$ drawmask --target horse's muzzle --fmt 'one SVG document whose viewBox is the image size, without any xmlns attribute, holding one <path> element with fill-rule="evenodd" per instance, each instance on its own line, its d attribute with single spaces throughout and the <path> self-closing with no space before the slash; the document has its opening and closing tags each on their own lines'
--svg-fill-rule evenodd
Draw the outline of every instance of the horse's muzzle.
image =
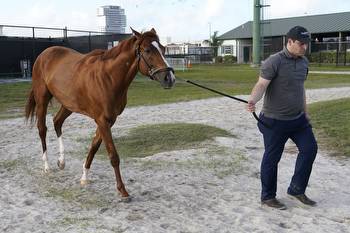
<svg viewBox="0 0 350 233">
<path fill-rule="evenodd" d="M 163 80 L 161 82 L 162 87 L 166 89 L 169 89 L 173 87 L 175 83 L 176 79 L 174 74 L 173 71 L 168 71 L 165 76 Z"/>
<path fill-rule="evenodd" d="M 175 83 L 176 78 L 175 77 L 173 68 L 169 67 L 167 67 L 167 68 L 155 70 L 152 74 L 150 73 L 151 78 L 152 78 L 160 82 L 162 87 L 166 89 L 169 89 L 173 87 Z"/>
</svg>

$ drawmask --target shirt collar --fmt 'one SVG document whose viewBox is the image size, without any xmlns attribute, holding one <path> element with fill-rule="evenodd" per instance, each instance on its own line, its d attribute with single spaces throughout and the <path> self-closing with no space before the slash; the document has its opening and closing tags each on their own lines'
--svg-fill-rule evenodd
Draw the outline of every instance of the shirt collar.
<svg viewBox="0 0 350 233">
<path fill-rule="evenodd" d="M 288 58 L 294 59 L 294 58 L 290 53 L 286 47 L 284 47 L 283 50 L 283 54 Z"/>
<path fill-rule="evenodd" d="M 304 57 L 302 56 L 298 56 L 296 57 L 291 54 L 286 47 L 286 45 L 283 49 L 283 51 L 282 51 L 285 57 L 291 59 L 296 59 L 294 60 L 298 59 L 302 59 Z"/>
</svg>

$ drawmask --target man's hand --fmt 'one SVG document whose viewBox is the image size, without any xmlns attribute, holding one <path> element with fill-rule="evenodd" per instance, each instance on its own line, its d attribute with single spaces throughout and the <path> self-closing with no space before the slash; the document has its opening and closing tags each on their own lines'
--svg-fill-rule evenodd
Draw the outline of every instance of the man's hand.
<svg viewBox="0 0 350 233">
<path fill-rule="evenodd" d="M 255 104 L 261 99 L 265 92 L 267 88 L 267 87 L 271 81 L 272 80 L 268 80 L 261 77 L 259 77 L 258 81 L 255 85 L 251 93 L 250 97 L 246 106 L 246 109 L 250 112 L 255 112 Z"/>
<path fill-rule="evenodd" d="M 249 100 L 246 106 L 246 109 L 250 112 L 255 112 L 255 103 L 253 101 Z"/>
</svg>

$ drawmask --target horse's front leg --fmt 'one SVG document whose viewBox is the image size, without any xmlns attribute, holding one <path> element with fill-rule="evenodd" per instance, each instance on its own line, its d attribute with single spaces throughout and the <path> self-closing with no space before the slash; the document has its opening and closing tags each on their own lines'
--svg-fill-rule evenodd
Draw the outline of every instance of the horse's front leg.
<svg viewBox="0 0 350 233">
<path fill-rule="evenodd" d="M 90 167 L 95 155 L 99 148 L 102 141 L 102 139 L 98 129 L 96 129 L 95 137 L 94 137 L 87 157 L 83 165 L 83 174 L 80 180 L 80 181 L 82 185 L 86 185 L 89 182 L 88 175 Z"/>
<path fill-rule="evenodd" d="M 120 161 L 119 156 L 117 152 L 112 138 L 111 127 L 113 124 L 107 122 L 107 121 L 103 120 L 103 121 L 97 123 L 98 125 L 98 129 L 105 144 L 111 163 L 112 167 L 113 166 L 116 178 L 116 183 L 117 189 L 120 193 L 122 197 L 129 197 L 129 195 L 125 188 L 124 184 L 121 177 L 119 165 L 120 165 Z"/>
</svg>

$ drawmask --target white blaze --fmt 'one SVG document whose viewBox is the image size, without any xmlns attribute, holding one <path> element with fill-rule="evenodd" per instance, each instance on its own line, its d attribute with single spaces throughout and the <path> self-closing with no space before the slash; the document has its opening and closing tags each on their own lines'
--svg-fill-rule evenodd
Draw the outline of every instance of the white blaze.
<svg viewBox="0 0 350 233">
<path fill-rule="evenodd" d="M 157 41 L 153 41 L 152 44 L 156 49 L 157 47 L 157 49 L 163 60 L 167 66 L 168 68 L 169 66 L 169 65 L 162 53 L 162 52 Z"/>
<path fill-rule="evenodd" d="M 163 55 L 163 54 L 157 41 L 152 41 L 152 43 L 151 43 L 158 51 L 163 60 L 167 67 L 170 67 L 168 63 Z M 175 79 L 175 77 L 172 71 L 171 73 L 170 71 L 170 75 L 173 82 Z"/>
</svg>

